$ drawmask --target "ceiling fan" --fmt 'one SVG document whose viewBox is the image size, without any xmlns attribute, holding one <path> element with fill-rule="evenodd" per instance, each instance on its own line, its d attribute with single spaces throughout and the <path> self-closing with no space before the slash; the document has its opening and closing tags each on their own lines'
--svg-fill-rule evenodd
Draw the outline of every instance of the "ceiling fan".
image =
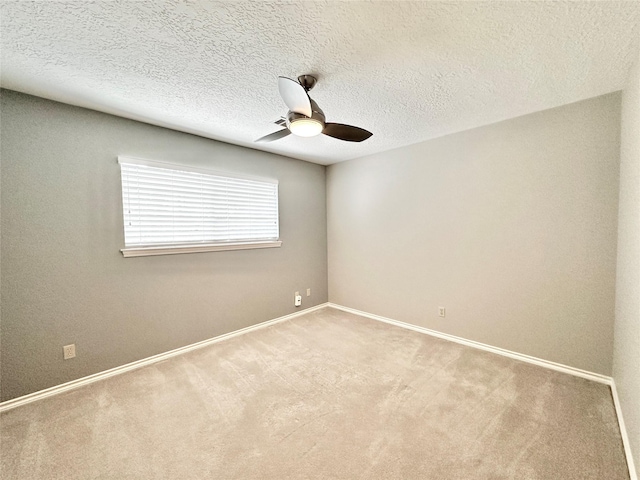
<svg viewBox="0 0 640 480">
<path fill-rule="evenodd" d="M 278 88 L 281 96 L 289 110 L 286 116 L 274 123 L 285 127 L 283 129 L 259 138 L 254 142 L 269 142 L 283 138 L 291 134 L 303 137 L 311 137 L 321 133 L 341 140 L 353 142 L 361 142 L 372 136 L 371 132 L 361 128 L 345 124 L 325 122 L 325 115 L 314 100 L 309 97 L 308 92 L 315 86 L 317 79 L 311 75 L 300 75 L 297 81 L 286 77 L 278 76 Z"/>
</svg>

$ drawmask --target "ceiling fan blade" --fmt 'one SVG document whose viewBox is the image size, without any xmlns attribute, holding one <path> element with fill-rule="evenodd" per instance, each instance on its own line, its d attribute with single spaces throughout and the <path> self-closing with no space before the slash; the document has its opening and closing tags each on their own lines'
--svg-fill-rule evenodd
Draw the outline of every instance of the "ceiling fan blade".
<svg viewBox="0 0 640 480">
<path fill-rule="evenodd" d="M 282 130 L 280 130 L 262 137 L 254 141 L 257 142 L 269 142 L 277 140 L 285 137 L 289 135 L 290 131 L 286 128 Z"/>
<path fill-rule="evenodd" d="M 290 111 L 304 115 L 308 117 L 312 117 L 312 112 L 311 101 L 304 87 L 297 81 L 284 77 L 278 77 L 278 87 L 280 94 L 286 105 Z"/>
<path fill-rule="evenodd" d="M 353 142 L 360 142 L 365 140 L 372 136 L 372 133 L 364 129 L 358 127 L 336 123 L 326 123 L 323 131 L 321 132 L 324 134 L 341 140 Z"/>
</svg>

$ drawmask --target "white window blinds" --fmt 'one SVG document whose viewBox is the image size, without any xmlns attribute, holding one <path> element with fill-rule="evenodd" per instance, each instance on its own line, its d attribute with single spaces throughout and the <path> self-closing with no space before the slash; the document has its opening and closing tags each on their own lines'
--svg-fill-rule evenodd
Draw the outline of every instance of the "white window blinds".
<svg viewBox="0 0 640 480">
<path fill-rule="evenodd" d="M 222 176 L 197 169 L 163 164 L 120 157 L 122 183 L 125 248 L 175 245 L 180 246 L 190 245 L 261 242 L 278 240 L 279 234 L 278 211 L 278 182 L 260 181 Z"/>
</svg>

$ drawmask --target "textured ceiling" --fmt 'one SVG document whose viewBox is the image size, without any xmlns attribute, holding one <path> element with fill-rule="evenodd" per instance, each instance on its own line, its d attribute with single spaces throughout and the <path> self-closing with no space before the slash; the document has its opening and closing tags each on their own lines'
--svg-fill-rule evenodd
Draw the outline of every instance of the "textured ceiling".
<svg viewBox="0 0 640 480">
<path fill-rule="evenodd" d="M 238 144 L 325 164 L 354 158 L 622 89 L 637 46 L 640 16 L 640 2 L 535 2 L 243 1 L 227 2 L 167 0 L 161 1 L 8 1 L 0 3 L 1 79 L 3 87 Z M 295 78 L 302 73 L 314 73 L 320 81 L 311 94 L 324 111 L 328 121 L 352 124 L 374 131 L 374 136 L 360 145 L 325 137 L 301 138 L 293 136 L 268 144 L 256 144 L 252 141 L 279 128 L 271 123 L 287 112 L 277 90 L 277 75 Z"/>
</svg>

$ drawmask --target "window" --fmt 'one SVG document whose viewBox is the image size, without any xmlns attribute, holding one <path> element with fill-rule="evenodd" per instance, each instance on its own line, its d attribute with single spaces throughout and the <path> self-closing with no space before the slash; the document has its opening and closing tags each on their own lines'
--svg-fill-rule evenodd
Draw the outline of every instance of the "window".
<svg viewBox="0 0 640 480">
<path fill-rule="evenodd" d="M 239 249 L 279 247 L 278 196 L 278 185 L 276 181 L 262 180 L 225 176 L 202 169 L 123 157 L 119 157 L 122 179 L 123 209 L 125 248 L 121 250 L 125 257 Z"/>
</svg>

